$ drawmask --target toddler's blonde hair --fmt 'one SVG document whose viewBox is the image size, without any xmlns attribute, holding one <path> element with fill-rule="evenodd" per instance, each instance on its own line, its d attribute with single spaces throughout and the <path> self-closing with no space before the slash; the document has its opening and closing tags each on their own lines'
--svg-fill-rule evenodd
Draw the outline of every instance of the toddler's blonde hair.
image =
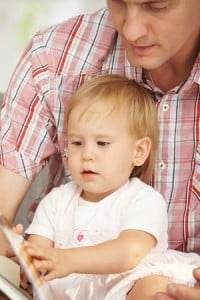
<svg viewBox="0 0 200 300">
<path fill-rule="evenodd" d="M 109 101 L 113 104 L 113 111 L 122 108 L 127 108 L 127 113 L 125 116 L 128 120 L 130 131 L 134 138 L 140 139 L 144 137 L 149 137 L 151 141 L 151 149 L 147 159 L 143 165 L 134 167 L 131 176 L 135 176 L 146 182 L 151 176 L 153 172 L 155 164 L 155 158 L 159 135 L 157 112 L 153 98 L 149 91 L 140 85 L 135 81 L 119 75 L 101 75 L 103 76 L 96 77 L 86 81 L 74 94 L 71 99 L 65 115 L 65 127 L 67 131 L 67 125 L 70 114 L 74 108 L 81 105 L 83 109 L 82 113 L 84 114 L 92 104 L 98 101 L 105 101 L 105 103 Z"/>
</svg>

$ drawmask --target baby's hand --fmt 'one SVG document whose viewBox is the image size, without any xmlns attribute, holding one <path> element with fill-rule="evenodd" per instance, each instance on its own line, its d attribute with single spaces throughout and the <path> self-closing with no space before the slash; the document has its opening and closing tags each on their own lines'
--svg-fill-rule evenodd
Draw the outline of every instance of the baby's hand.
<svg viewBox="0 0 200 300">
<path fill-rule="evenodd" d="M 25 247 L 28 254 L 33 257 L 33 262 L 36 269 L 42 274 L 43 274 L 42 279 L 45 281 L 54 280 L 52 279 L 60 278 L 64 277 L 72 273 L 71 267 L 70 260 L 67 249 L 49 248 L 42 248 L 35 245 L 30 244 L 29 242 L 25 242 Z"/>
<path fill-rule="evenodd" d="M 21 248 L 21 256 L 22 256 L 25 263 L 24 269 L 25 267 L 26 271 L 30 271 L 32 277 L 35 282 L 39 285 L 43 284 L 42 283 L 41 276 L 41 272 L 36 268 L 34 264 L 34 260 L 32 256 L 28 253 L 27 254 L 26 248 L 26 244 L 30 244 L 26 241 L 24 241 Z M 24 280 L 24 277 L 23 278 Z"/>
</svg>

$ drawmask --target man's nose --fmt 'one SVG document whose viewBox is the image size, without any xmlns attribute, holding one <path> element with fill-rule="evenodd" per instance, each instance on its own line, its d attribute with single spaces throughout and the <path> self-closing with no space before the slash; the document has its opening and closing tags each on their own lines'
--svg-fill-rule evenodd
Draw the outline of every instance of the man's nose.
<svg viewBox="0 0 200 300">
<path fill-rule="evenodd" d="M 148 29 L 147 21 L 145 15 L 136 8 L 128 9 L 123 27 L 123 35 L 125 39 L 131 42 L 135 42 L 140 39 L 144 37 L 147 33 Z"/>
</svg>

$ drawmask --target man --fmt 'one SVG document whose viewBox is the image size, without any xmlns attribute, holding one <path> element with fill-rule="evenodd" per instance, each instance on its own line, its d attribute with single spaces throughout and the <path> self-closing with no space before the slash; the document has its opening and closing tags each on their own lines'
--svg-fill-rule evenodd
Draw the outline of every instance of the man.
<svg viewBox="0 0 200 300">
<path fill-rule="evenodd" d="M 36 35 L 26 50 L 15 72 L 8 89 L 2 111 L 1 136 L 0 199 L 0 208 L 12 221 L 19 206 L 33 179 L 48 161 L 50 168 L 51 181 L 55 185 L 59 184 L 64 178 L 63 166 L 67 171 L 67 164 L 63 125 L 63 114 L 70 96 L 81 83 L 91 77 L 107 73 L 122 74 L 135 79 L 142 84 L 153 91 L 158 109 L 160 128 L 160 142 L 154 176 L 152 183 L 156 189 L 163 194 L 168 204 L 169 218 L 169 247 L 180 250 L 200 252 L 200 175 L 199 114 L 200 108 L 199 95 L 200 73 L 199 69 L 200 57 L 199 52 L 200 0 L 107 0 L 107 6 L 109 12 L 102 10 L 92 15 L 80 16 Z M 159 298 L 162 299 L 182 299 L 189 300 L 200 299 L 200 288 L 187 289 L 186 295 L 179 294 L 174 298 Z M 196 271 L 196 278 L 200 280 L 199 271 Z M 6 244 L 1 242 L 1 249 Z M 184 292 L 183 287 L 180 292 Z"/>
</svg>

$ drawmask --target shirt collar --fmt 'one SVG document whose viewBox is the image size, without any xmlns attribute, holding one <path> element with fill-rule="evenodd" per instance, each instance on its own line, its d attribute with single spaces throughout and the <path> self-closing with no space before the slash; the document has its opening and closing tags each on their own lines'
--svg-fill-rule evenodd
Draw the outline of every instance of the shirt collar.
<svg viewBox="0 0 200 300">
<path fill-rule="evenodd" d="M 155 90 L 153 91 L 159 93 L 163 93 L 157 88 L 152 86 L 148 81 L 146 76 L 145 75 L 145 70 L 141 68 L 133 67 L 130 64 L 126 56 L 125 58 L 125 71 L 126 75 L 128 78 L 132 78 L 146 87 L 151 90 Z M 187 89 L 191 87 L 193 85 L 191 84 L 198 83 L 196 84 L 200 85 L 200 53 L 199 53 L 194 64 L 190 74 L 187 79 L 178 86 L 174 88 L 174 91 L 180 90 L 180 88 Z"/>
<path fill-rule="evenodd" d="M 199 86 L 200 84 L 200 52 L 199 52 L 195 62 L 189 78 L 191 82 L 196 82 Z"/>
</svg>

